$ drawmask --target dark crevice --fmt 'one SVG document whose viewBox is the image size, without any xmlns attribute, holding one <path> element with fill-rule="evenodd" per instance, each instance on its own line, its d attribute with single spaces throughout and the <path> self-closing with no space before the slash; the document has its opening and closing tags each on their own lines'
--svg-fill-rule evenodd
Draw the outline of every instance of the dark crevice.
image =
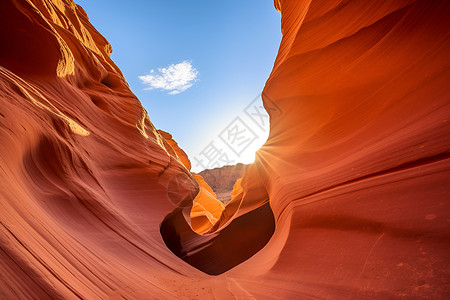
<svg viewBox="0 0 450 300">
<path fill-rule="evenodd" d="M 192 266 L 210 275 L 219 275 L 242 263 L 251 257 L 263 248 L 268 242 L 274 233 L 275 227 L 275 220 L 269 204 L 268 203 L 252 211 L 233 220 L 227 227 L 223 228 L 220 232 L 207 235 L 200 235 L 193 231 L 184 218 L 182 209 L 178 208 L 171 213 L 165 218 L 160 227 L 160 232 L 167 247 L 176 255 Z"/>
</svg>

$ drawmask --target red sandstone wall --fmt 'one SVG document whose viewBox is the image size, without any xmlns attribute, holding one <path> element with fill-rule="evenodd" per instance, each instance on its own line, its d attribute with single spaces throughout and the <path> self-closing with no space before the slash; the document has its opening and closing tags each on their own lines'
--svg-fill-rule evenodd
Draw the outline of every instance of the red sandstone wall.
<svg viewBox="0 0 450 300">
<path fill-rule="evenodd" d="M 0 298 L 130 298 L 193 299 L 273 298 L 381 299 L 394 298 L 443 299 L 449 298 L 449 183 L 449 91 L 449 4 L 445 1 L 311 1 L 277 0 L 274 5 L 282 14 L 283 40 L 272 72 L 262 95 L 272 120 L 269 139 L 258 152 L 256 161 L 236 184 L 231 202 L 223 208 L 202 180 L 189 172 L 189 159 L 167 133 L 157 131 L 110 57 L 111 45 L 91 26 L 84 11 L 69 0 L 0 1 Z"/>
</svg>

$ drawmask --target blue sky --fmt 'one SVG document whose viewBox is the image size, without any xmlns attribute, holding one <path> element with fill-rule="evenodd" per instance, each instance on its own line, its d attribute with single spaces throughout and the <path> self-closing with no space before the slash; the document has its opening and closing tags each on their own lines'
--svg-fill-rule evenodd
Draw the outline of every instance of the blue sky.
<svg viewBox="0 0 450 300">
<path fill-rule="evenodd" d="M 200 157 L 207 152 L 212 155 L 211 149 L 204 151 L 212 142 L 216 151 L 227 154 L 230 162 L 252 162 L 255 150 L 264 142 L 267 135 L 267 128 L 254 122 L 244 110 L 262 90 L 272 68 L 281 38 L 280 25 L 280 14 L 274 9 L 272 0 L 190 0 L 157 0 L 124 1 L 112 0 L 74 0 L 86 10 L 91 22 L 104 37 L 111 43 L 113 50 L 112 58 L 122 71 L 132 90 L 142 102 L 155 126 L 160 129 L 170 132 L 193 161 L 195 172 L 205 167 L 210 167 L 225 164 L 221 162 L 212 162 Z M 180 83 L 177 90 L 149 89 L 138 76 L 152 75 L 149 80 L 154 84 L 159 68 L 166 68 L 166 73 L 174 70 L 195 80 Z M 233 149 L 223 142 L 229 134 L 223 134 L 225 129 L 230 128 L 232 123 L 237 132 L 250 131 L 254 133 L 251 143 L 244 143 L 245 151 Z M 197 157 L 204 163 L 196 165 L 193 157 Z M 156 85 L 161 86 L 162 77 L 158 77 Z M 253 103 L 259 105 L 260 99 Z M 174 86 L 162 84 L 169 88 Z"/>
</svg>

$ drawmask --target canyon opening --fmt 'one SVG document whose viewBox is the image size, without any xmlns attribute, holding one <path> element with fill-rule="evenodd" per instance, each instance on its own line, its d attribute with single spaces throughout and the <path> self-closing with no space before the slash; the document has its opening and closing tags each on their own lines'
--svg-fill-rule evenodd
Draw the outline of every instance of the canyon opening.
<svg viewBox="0 0 450 300">
<path fill-rule="evenodd" d="M 0 0 L 0 299 L 449 299 L 450 195 L 449 61 L 450 3 L 446 1 L 315 1 L 280 0 L 270 1 L 139 1 L 129 2 L 70 0 Z M 255 140 L 250 131 L 263 139 L 250 161 L 235 159 Z M 213 149 L 222 162 L 208 161 Z"/>
</svg>

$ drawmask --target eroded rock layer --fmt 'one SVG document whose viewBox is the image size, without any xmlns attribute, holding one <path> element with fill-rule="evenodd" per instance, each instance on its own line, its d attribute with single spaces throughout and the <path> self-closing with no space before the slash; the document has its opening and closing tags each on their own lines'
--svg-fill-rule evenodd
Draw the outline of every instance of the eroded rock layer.
<svg viewBox="0 0 450 300">
<path fill-rule="evenodd" d="M 275 0 L 275 7 L 281 12 L 283 37 L 274 67 L 263 92 L 263 102 L 272 119 L 269 139 L 256 155 L 256 160 L 234 186 L 229 204 L 223 205 L 200 176 L 189 172 L 190 162 L 169 133 L 156 130 L 110 57 L 111 46 L 91 25 L 85 12 L 70 0 L 7 0 L 0 4 L 0 298 L 46 298 L 213 299 L 317 298 L 330 299 L 392 298 L 443 299 L 449 298 L 449 193 L 449 54 L 450 5 L 445 1 L 315 1 Z"/>
</svg>

